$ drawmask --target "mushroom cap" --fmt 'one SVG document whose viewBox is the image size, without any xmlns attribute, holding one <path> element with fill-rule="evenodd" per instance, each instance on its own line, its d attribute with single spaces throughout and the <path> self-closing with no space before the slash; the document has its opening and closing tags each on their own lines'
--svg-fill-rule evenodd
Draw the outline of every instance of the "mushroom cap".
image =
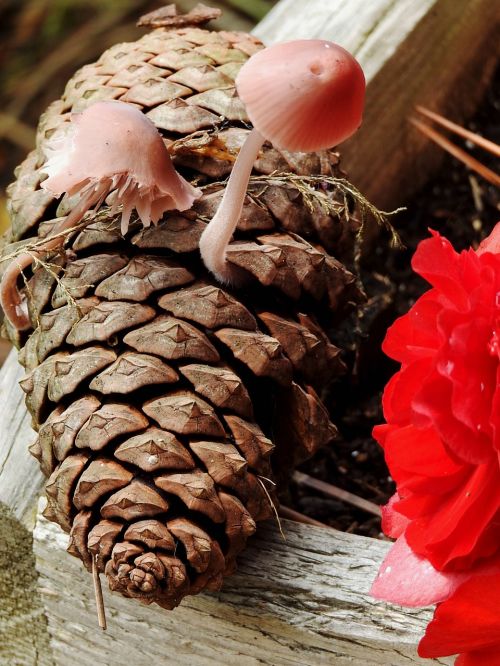
<svg viewBox="0 0 500 666">
<path fill-rule="evenodd" d="M 351 54 L 335 43 L 323 40 L 297 40 L 272 46 L 256 53 L 243 65 L 236 79 L 236 87 L 254 127 L 268 140 L 284 150 L 306 152 L 325 149 L 337 145 L 351 136 L 361 125 L 365 90 L 365 79 L 361 67 Z"/>
<path fill-rule="evenodd" d="M 107 194 L 114 191 L 114 204 L 123 204 L 122 227 L 126 229 L 131 209 L 135 206 L 145 226 L 158 220 L 165 211 L 174 209 L 185 210 L 191 207 L 194 200 L 202 194 L 176 172 L 162 138 L 154 124 L 136 107 L 121 101 L 101 101 L 90 105 L 81 113 L 74 113 L 64 135 L 55 135 L 46 147 L 48 160 L 41 170 L 49 175 L 40 186 L 58 196 L 65 192 L 71 195 L 81 192 L 82 196 L 99 187 Z"/>
</svg>

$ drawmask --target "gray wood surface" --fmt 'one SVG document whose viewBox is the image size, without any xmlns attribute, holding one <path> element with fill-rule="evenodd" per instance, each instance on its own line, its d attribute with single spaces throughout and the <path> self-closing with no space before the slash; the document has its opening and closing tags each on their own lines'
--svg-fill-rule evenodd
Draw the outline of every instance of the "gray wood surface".
<svg viewBox="0 0 500 666">
<path fill-rule="evenodd" d="M 341 146 L 342 163 L 353 183 L 378 206 L 383 208 L 402 206 L 408 196 L 429 179 L 442 161 L 443 151 L 424 138 L 408 121 L 416 104 L 427 106 L 460 123 L 470 116 L 481 99 L 500 57 L 500 14 L 498 0 L 282 0 L 253 31 L 267 44 L 299 38 L 320 38 L 335 41 L 353 53 L 364 69 L 368 84 L 364 120 L 361 129 Z"/>
<path fill-rule="evenodd" d="M 41 592 L 52 636 L 52 649 L 56 665 L 111 666 L 158 664 L 193 665 L 285 666 L 356 665 L 403 666 L 425 662 L 417 658 L 415 647 L 430 613 L 423 611 L 403 611 L 372 600 L 367 594 L 368 587 L 389 544 L 329 530 L 283 521 L 286 542 L 272 522 L 261 525 L 258 535 L 240 559 L 238 573 L 227 580 L 222 592 L 188 598 L 173 612 L 140 605 L 104 591 L 105 604 L 108 610 L 108 632 L 97 630 L 91 577 L 76 560 L 65 553 L 66 538 L 57 527 L 41 518 L 35 528 L 34 537 Z"/>
</svg>

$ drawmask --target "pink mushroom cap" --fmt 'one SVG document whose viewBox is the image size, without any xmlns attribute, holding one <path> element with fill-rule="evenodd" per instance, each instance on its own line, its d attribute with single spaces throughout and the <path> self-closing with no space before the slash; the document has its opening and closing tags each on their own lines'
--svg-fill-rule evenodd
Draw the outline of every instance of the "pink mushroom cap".
<svg viewBox="0 0 500 666">
<path fill-rule="evenodd" d="M 243 65 L 236 79 L 236 87 L 254 127 L 268 140 L 278 147 L 290 151 L 308 152 L 325 149 L 337 145 L 351 136 L 361 125 L 365 91 L 365 79 L 361 67 L 351 54 L 335 43 L 322 40 L 298 40 L 272 46 L 256 53 Z"/>
<path fill-rule="evenodd" d="M 126 232 L 132 208 L 136 208 L 140 218 L 145 226 L 158 221 L 165 211 L 175 209 L 182 211 L 190 208 L 201 193 L 176 172 L 161 136 L 153 123 L 136 107 L 120 101 L 101 101 L 91 105 L 81 113 L 73 114 L 71 124 L 66 135 L 55 139 L 47 145 L 48 160 L 42 170 L 50 176 L 40 185 L 58 197 L 66 191 L 70 196 L 80 192 L 83 198 L 87 197 L 90 207 L 102 201 L 104 197 L 113 192 L 113 206 L 123 205 L 122 222 L 122 232 Z"/>
</svg>

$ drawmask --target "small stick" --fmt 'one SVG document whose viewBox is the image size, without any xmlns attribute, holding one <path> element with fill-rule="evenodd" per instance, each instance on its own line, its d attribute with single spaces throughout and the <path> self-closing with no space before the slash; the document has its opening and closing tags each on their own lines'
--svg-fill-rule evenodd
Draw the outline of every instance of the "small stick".
<svg viewBox="0 0 500 666">
<path fill-rule="evenodd" d="M 409 120 L 418 129 L 430 139 L 459 160 L 463 162 L 466 166 L 475 171 L 485 179 L 494 185 L 500 186 L 500 176 L 477 160 L 436 131 L 424 123 L 412 117 Z"/>
<path fill-rule="evenodd" d="M 379 506 L 372 502 L 364 499 L 354 494 L 330 484 L 300 472 L 295 472 L 293 478 L 298 484 L 314 489 L 330 497 L 341 500 L 369 513 L 378 517 L 381 517 L 381 510 Z"/>
<path fill-rule="evenodd" d="M 475 133 L 470 131 L 440 115 L 418 104 L 415 108 L 418 112 L 454 133 L 471 142 L 498 157 L 500 157 L 500 146 L 493 142 Z"/>
<path fill-rule="evenodd" d="M 102 630 L 106 630 L 107 626 L 102 591 L 96 560 L 96 555 L 92 559 L 92 575 L 93 579 L 98 621 L 99 626 Z"/>
<path fill-rule="evenodd" d="M 329 529 L 334 529 L 326 524 L 309 517 L 288 507 L 281 505 L 279 511 L 279 513 L 282 517 L 302 523 L 316 526 Z"/>
</svg>

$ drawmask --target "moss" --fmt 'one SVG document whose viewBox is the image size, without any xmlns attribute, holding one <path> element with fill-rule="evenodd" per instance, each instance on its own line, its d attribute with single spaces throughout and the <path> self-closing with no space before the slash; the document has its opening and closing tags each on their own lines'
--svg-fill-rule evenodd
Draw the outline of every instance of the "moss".
<svg viewBox="0 0 500 666">
<path fill-rule="evenodd" d="M 37 576 L 33 551 L 31 533 L 16 520 L 5 506 L 0 503 L 0 665 L 5 666 L 53 666 L 46 619 L 37 587 Z"/>
</svg>

